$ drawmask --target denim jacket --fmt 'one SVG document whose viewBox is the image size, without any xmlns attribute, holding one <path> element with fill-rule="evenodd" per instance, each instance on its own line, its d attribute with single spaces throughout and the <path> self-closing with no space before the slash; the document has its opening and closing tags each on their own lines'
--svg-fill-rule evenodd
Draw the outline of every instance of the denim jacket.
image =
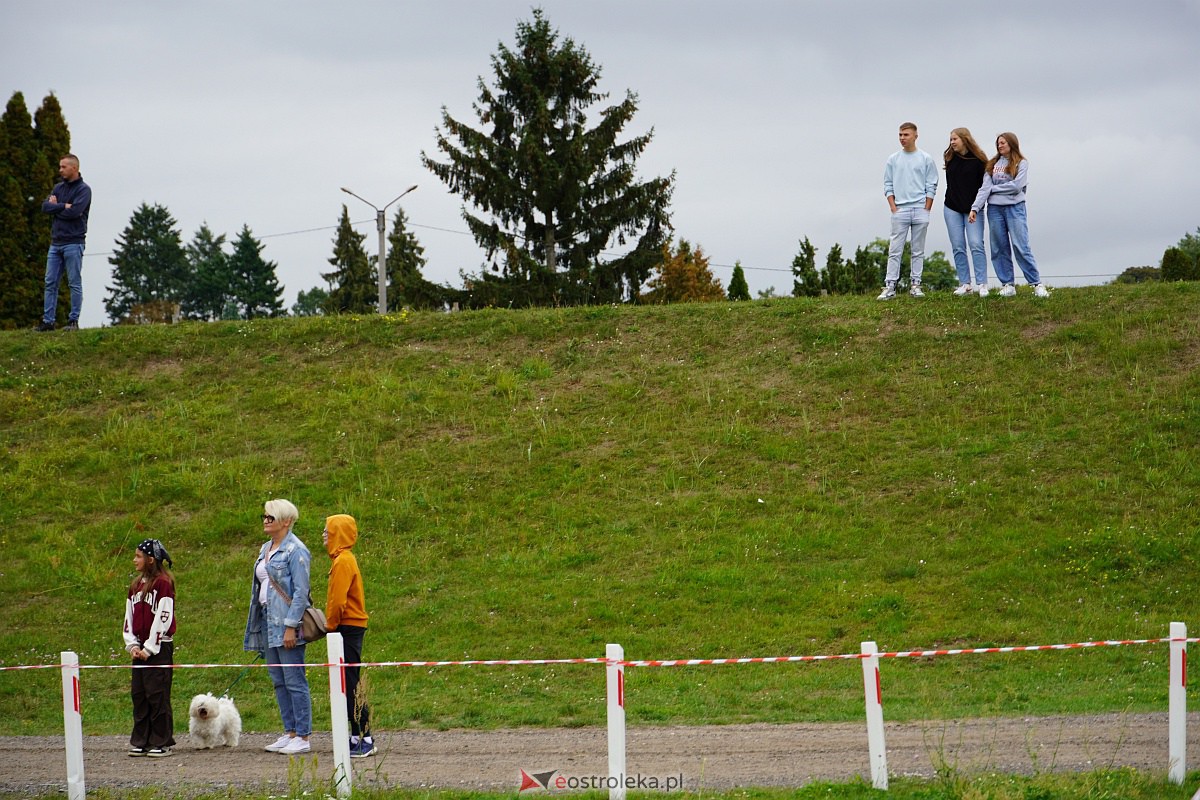
<svg viewBox="0 0 1200 800">
<path fill-rule="evenodd" d="M 260 583 L 257 578 L 257 565 L 266 557 L 271 541 L 264 543 L 256 560 L 252 576 L 252 591 L 243 647 L 247 651 L 255 651 L 265 655 L 267 647 L 282 647 L 285 628 L 290 627 L 299 629 L 304 611 L 308 607 L 310 596 L 310 550 L 290 531 L 266 564 L 267 572 L 291 598 L 290 606 L 273 586 L 268 587 L 266 606 L 259 604 Z"/>
</svg>

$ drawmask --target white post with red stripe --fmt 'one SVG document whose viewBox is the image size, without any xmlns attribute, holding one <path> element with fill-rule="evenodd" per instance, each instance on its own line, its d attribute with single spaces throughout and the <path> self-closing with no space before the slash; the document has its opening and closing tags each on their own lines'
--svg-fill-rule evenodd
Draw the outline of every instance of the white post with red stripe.
<svg viewBox="0 0 1200 800">
<path fill-rule="evenodd" d="M 1168 778 L 1171 783 L 1180 784 L 1184 783 L 1186 771 L 1187 653 L 1187 630 L 1184 622 L 1171 622 L 1169 628 L 1170 641 L 1169 646 L 1170 657 L 1169 670 L 1169 708 L 1168 739 L 1169 761 Z"/>
<path fill-rule="evenodd" d="M 68 796 L 69 800 L 85 800 L 86 796 L 83 750 L 79 660 L 77 653 L 70 651 L 61 651 L 64 723 Z"/>
<path fill-rule="evenodd" d="M 609 662 L 606 667 L 607 701 L 608 762 L 610 779 L 609 800 L 624 800 L 626 794 L 625 785 L 626 763 L 626 719 L 624 701 L 624 679 L 625 667 L 616 662 L 624 661 L 624 653 L 622 645 L 610 643 L 606 645 L 606 657 Z"/>
<path fill-rule="evenodd" d="M 352 790 L 352 773 L 350 765 L 346 686 L 344 666 L 345 662 L 343 637 L 337 632 L 327 635 L 327 658 L 329 677 L 331 721 L 331 733 L 333 746 L 334 782 L 339 797 L 350 797 Z"/>
<path fill-rule="evenodd" d="M 872 784 L 874 788 L 884 790 L 888 789 L 888 776 L 883 718 L 881 685 L 879 667 L 878 647 L 874 641 L 861 642 L 862 662 L 870 765 Z"/>
</svg>

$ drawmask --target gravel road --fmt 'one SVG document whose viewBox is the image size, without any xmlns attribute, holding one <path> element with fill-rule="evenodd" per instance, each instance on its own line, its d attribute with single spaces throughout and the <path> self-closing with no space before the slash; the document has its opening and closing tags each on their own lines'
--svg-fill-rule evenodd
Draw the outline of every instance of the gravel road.
<svg viewBox="0 0 1200 800">
<path fill-rule="evenodd" d="M 1167 770 L 1167 715 L 1163 713 L 992 719 L 886 724 L 889 774 L 931 776 L 944 764 L 965 772 L 1087 771 L 1099 768 L 1128 766 L 1156 773 Z M 869 774 L 865 723 L 632 728 L 628 731 L 627 766 L 631 779 L 658 780 L 660 788 L 677 778 L 688 791 L 756 786 L 797 787 L 816 780 L 844 781 Z M 379 755 L 353 761 L 356 785 L 512 790 L 520 788 L 521 770 L 532 775 L 557 771 L 552 779 L 575 785 L 607 776 L 607 740 L 604 728 L 381 732 Z M 167 784 L 186 794 L 188 787 L 239 787 L 272 790 L 289 785 L 288 757 L 262 751 L 275 735 L 247 733 L 237 749 L 199 750 L 182 734 L 173 756 L 165 759 L 127 758 L 125 736 L 85 737 L 85 779 L 88 788 Z M 62 737 L 0 737 L 0 791 L 32 794 L 66 789 L 66 771 Z M 313 734 L 315 760 L 309 757 L 303 769 L 293 767 L 290 778 L 328 779 L 333 752 L 328 734 Z M 1188 765 L 1200 766 L 1200 742 L 1194 734 L 1188 748 Z M 1189 715 L 1189 728 L 1197 732 L 1200 715 Z"/>
</svg>

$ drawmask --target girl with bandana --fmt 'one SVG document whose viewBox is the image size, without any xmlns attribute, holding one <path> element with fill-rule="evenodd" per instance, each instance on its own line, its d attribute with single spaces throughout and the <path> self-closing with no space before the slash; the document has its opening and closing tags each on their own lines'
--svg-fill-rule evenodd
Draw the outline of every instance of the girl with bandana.
<svg viewBox="0 0 1200 800">
<path fill-rule="evenodd" d="M 175 595 L 174 580 L 169 568 L 173 563 L 161 542 L 155 539 L 147 539 L 137 546 L 134 556 L 134 566 L 138 574 L 129 585 L 124 624 L 124 643 L 133 660 L 131 687 L 134 723 L 130 741 L 129 756 L 165 757 L 171 755 L 171 749 L 175 744 L 170 694 L 173 674 L 173 637 L 176 627 L 174 608 Z"/>
</svg>

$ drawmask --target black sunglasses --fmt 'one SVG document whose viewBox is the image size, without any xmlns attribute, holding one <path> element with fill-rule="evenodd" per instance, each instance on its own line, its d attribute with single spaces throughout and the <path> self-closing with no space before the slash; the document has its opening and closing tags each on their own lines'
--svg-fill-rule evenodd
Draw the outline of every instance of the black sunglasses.
<svg viewBox="0 0 1200 800">
<path fill-rule="evenodd" d="M 273 515 L 264 514 L 262 517 L 262 521 L 266 523 L 273 523 L 277 520 Z"/>
</svg>

